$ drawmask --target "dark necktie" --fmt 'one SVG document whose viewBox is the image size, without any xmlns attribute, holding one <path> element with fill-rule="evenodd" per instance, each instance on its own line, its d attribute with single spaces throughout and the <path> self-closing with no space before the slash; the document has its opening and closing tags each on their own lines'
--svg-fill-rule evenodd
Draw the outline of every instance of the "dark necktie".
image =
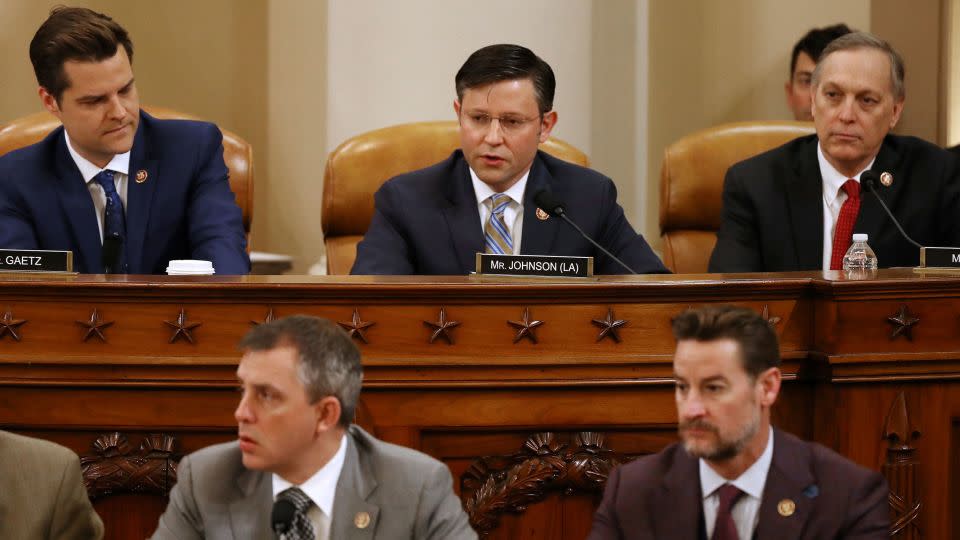
<svg viewBox="0 0 960 540">
<path fill-rule="evenodd" d="M 278 500 L 285 499 L 291 502 L 296 509 L 295 515 L 290 528 L 282 537 L 283 540 L 315 540 L 316 536 L 313 525 L 307 516 L 307 513 L 313 501 L 302 491 L 296 487 L 291 487 L 281 492 L 277 497 Z"/>
<path fill-rule="evenodd" d="M 842 266 L 842 261 L 851 243 L 853 230 L 861 204 L 860 193 L 860 184 L 852 179 L 848 179 L 840 188 L 847 193 L 847 198 L 841 208 L 835 228 L 830 268 L 832 270 L 840 270 Z"/>
<path fill-rule="evenodd" d="M 715 523 L 711 540 L 739 540 L 735 522 L 731 513 L 732 508 L 744 493 L 732 484 L 725 484 L 716 490 L 720 500 Z"/>
<path fill-rule="evenodd" d="M 485 235 L 486 253 L 491 254 L 513 254 L 513 244 L 511 236 L 504 219 L 504 212 L 512 200 L 508 195 L 502 194 L 493 194 L 488 199 L 490 202 L 491 214 L 485 227 Z"/>
<path fill-rule="evenodd" d="M 106 204 L 103 222 L 104 230 L 104 243 L 111 237 L 116 238 L 120 248 L 116 266 L 111 270 L 115 273 L 126 273 L 128 269 L 126 258 L 126 236 L 125 217 L 123 205 L 115 185 L 113 171 L 103 170 L 93 178 L 102 187 L 106 196 Z"/>
</svg>

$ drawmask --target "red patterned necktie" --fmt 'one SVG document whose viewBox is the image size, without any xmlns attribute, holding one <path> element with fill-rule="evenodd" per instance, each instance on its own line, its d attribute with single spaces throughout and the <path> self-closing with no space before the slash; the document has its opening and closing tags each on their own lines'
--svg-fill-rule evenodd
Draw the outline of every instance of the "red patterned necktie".
<svg viewBox="0 0 960 540">
<path fill-rule="evenodd" d="M 725 484 L 716 490 L 720 500 L 715 523 L 711 540 L 740 540 L 733 517 L 731 513 L 732 508 L 745 493 L 732 484 Z"/>
<path fill-rule="evenodd" d="M 836 225 L 833 240 L 833 248 L 830 267 L 831 270 L 841 270 L 843 258 L 850 246 L 853 230 L 859 211 L 861 203 L 860 194 L 860 184 L 852 179 L 848 179 L 840 188 L 847 193 L 847 199 L 842 205 Z"/>
</svg>

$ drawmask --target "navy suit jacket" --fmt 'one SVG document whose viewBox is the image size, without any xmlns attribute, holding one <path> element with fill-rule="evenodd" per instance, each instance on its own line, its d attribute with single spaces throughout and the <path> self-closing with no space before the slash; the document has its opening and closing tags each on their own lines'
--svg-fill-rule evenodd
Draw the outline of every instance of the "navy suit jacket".
<svg viewBox="0 0 960 540">
<path fill-rule="evenodd" d="M 755 538 L 784 540 L 817 539 L 889 539 L 888 487 L 882 475 L 857 465 L 819 444 L 805 442 L 792 435 L 775 429 L 773 455 L 761 500 Z M 660 452 L 618 467 L 611 473 L 588 540 L 695 540 L 705 536 L 698 459 L 688 454 L 679 442 Z M 778 504 L 785 499 L 795 503 L 795 511 L 787 517 L 779 513 Z"/>
<path fill-rule="evenodd" d="M 375 195 L 375 213 L 368 231 L 358 247 L 352 274 L 433 275 L 465 275 L 475 270 L 475 253 L 484 251 L 483 227 L 467 163 L 461 150 L 456 150 L 449 158 L 430 167 L 395 177 L 384 184 Z M 538 152 L 530 171 L 524 196 L 521 250 L 523 254 L 594 256 L 595 274 L 625 274 L 625 270 L 613 260 L 603 255 L 566 223 L 555 217 L 543 220 L 537 218 L 533 196 L 542 189 L 549 189 L 565 204 L 566 214 L 589 235 L 638 273 L 663 273 L 668 272 L 643 238 L 633 230 L 616 200 L 616 189 L 612 181 L 599 173 Z"/>
<path fill-rule="evenodd" d="M 817 135 L 810 135 L 796 139 L 780 147 L 734 165 L 727 172 L 724 185 L 722 217 L 716 245 L 709 264 L 709 272 L 766 272 L 823 269 L 823 183 L 817 155 Z M 960 246 L 960 174 L 955 157 L 942 149 L 917 138 L 888 135 L 884 140 L 872 167 L 875 172 L 892 172 L 895 181 L 888 187 L 878 185 L 877 192 L 911 237 L 923 246 Z M 861 196 L 861 205 L 853 233 L 867 233 L 880 267 L 915 266 L 919 264 L 919 250 L 903 238 L 874 196 L 864 192 Z"/>
<path fill-rule="evenodd" d="M 223 159 L 222 134 L 214 124 L 181 120 L 158 120 L 141 111 L 139 125 L 131 151 L 126 209 L 127 257 L 130 274 L 163 274 L 170 259 L 198 259 L 212 261 L 217 274 L 247 274 L 250 268 L 241 213 L 229 185 L 228 172 Z M 0 157 L 0 248 L 70 250 L 74 252 L 74 269 L 82 273 L 102 273 L 102 247 L 95 208 L 87 187 L 67 148 L 62 125 L 40 142 Z M 136 181 L 138 171 L 146 171 L 147 178 L 141 183 Z"/>
</svg>

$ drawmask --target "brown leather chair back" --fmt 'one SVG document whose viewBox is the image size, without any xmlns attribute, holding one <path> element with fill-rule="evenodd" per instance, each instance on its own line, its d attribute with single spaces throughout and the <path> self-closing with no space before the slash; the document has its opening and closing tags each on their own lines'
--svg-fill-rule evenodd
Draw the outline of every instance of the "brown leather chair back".
<svg viewBox="0 0 960 540">
<path fill-rule="evenodd" d="M 251 145 L 237 135 L 227 130 L 221 129 L 223 135 L 224 157 L 229 173 L 230 186 L 242 211 L 244 228 L 249 235 L 252 218 L 253 196 L 253 153 Z M 43 111 L 17 119 L 0 127 L 0 156 L 17 149 L 36 143 L 60 125 L 60 121 L 50 113 Z M 183 119 L 198 120 L 194 116 L 159 107 L 142 107 L 152 116 L 165 119 Z"/>
<path fill-rule="evenodd" d="M 374 192 L 387 180 L 397 175 L 423 168 L 441 161 L 460 146 L 458 124 L 454 121 L 436 121 L 396 125 L 361 134 L 345 141 L 328 156 L 323 187 L 322 228 L 325 241 L 328 273 L 334 275 L 347 275 L 356 257 L 356 247 L 369 227 L 374 211 Z M 584 166 L 589 166 L 587 155 L 566 142 L 551 138 L 539 148 L 556 157 Z"/>
<path fill-rule="evenodd" d="M 665 265 L 676 273 L 705 273 L 716 241 L 716 233 L 720 226 L 723 182 L 728 168 L 738 162 L 783 144 L 795 138 L 815 132 L 813 124 L 805 122 L 748 122 L 724 124 L 699 131 L 681 138 L 666 149 L 661 172 L 660 205 L 659 219 Z"/>
</svg>

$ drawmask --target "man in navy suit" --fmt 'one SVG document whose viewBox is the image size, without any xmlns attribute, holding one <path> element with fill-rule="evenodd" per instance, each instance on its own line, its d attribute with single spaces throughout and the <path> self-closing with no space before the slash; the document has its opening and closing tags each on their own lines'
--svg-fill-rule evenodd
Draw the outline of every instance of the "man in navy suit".
<svg viewBox="0 0 960 540">
<path fill-rule="evenodd" d="M 673 540 L 816 539 L 889 539 L 888 487 L 882 475 L 857 465 L 821 445 L 806 442 L 770 426 L 770 411 L 778 396 L 781 383 L 778 339 L 766 319 L 751 310 L 729 306 L 709 306 L 685 311 L 672 322 L 677 345 L 674 360 L 675 393 L 681 442 L 613 470 L 607 482 L 603 499 L 597 510 L 589 540 L 639 540 L 668 538 Z"/>
<path fill-rule="evenodd" d="M 567 224 L 538 210 L 533 198 L 542 190 L 551 191 L 565 206 L 566 214 L 590 236 L 638 273 L 658 273 L 667 271 L 642 237 L 632 229 L 616 199 L 614 182 L 600 173 L 556 159 L 538 150 L 538 145 L 547 140 L 558 118 L 552 106 L 556 81 L 551 67 L 527 48 L 515 45 L 491 45 L 474 52 L 457 73 L 454 107 L 460 126 L 461 149 L 436 165 L 388 180 L 375 195 L 375 215 L 358 251 L 352 274 L 396 274 L 463 275 L 474 270 L 476 252 L 585 256 L 594 256 L 596 274 L 627 274 L 621 265 L 601 253 Z"/>
<path fill-rule="evenodd" d="M 228 172 L 223 159 L 222 136 L 216 126 L 208 123 L 154 119 L 141 110 L 131 65 L 133 49 L 128 33 L 111 18 L 85 8 L 55 8 L 34 36 L 29 51 L 38 81 L 41 103 L 64 124 L 40 142 L 0 157 L 0 248 L 73 250 L 76 270 L 83 273 L 103 273 L 105 264 L 118 273 L 161 274 L 172 259 L 211 260 L 217 274 L 247 274 L 249 265 L 241 212 L 229 187 Z M 113 244 L 105 249 L 104 238 Z"/>
</svg>

